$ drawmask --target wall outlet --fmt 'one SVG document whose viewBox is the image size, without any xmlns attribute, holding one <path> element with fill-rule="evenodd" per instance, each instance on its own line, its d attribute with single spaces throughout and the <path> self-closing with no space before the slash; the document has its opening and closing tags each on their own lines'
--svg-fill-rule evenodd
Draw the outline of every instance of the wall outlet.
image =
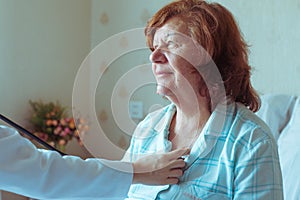
<svg viewBox="0 0 300 200">
<path fill-rule="evenodd" d="M 143 102 L 141 101 L 130 101 L 129 104 L 129 114 L 132 119 L 142 119 L 143 117 Z"/>
</svg>

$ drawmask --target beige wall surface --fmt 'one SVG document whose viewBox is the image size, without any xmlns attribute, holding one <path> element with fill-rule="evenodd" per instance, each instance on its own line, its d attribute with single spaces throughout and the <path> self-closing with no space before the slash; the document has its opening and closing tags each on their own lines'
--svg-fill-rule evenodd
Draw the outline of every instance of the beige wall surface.
<svg viewBox="0 0 300 200">
<path fill-rule="evenodd" d="M 90 47 L 90 5 L 89 1 L 77 0 L 48 0 L 44 1 L 34 0 L 20 1 L 22 0 L 0 0 L 0 78 L 1 82 L 0 87 L 1 97 L 0 112 L 20 122 L 25 122 L 29 108 L 28 101 L 41 99 L 45 101 L 54 101 L 59 100 L 63 104 L 67 106 L 71 106 L 71 101 L 72 89 L 75 75 L 82 61 L 89 51 Z"/>
<path fill-rule="evenodd" d="M 71 101 L 72 89 L 75 75 L 82 61 L 90 49 L 90 1 L 84 0 L 28 0 L 24 1 L 20 0 L 0 0 L 0 113 L 5 115 L 19 123 L 25 126 L 28 122 L 29 100 L 59 101 L 66 106 L 71 107 Z M 11 193 L 2 192 L 2 200 L 21 200 L 25 198 Z M 75 154 L 85 155 L 80 148 L 70 147 Z"/>
<path fill-rule="evenodd" d="M 246 40 L 250 46 L 250 64 L 254 67 L 252 79 L 254 86 L 260 93 L 276 93 L 300 95 L 300 63 L 299 59 L 300 35 L 300 28 L 299 24 L 300 12 L 300 0 L 289 0 L 285 1 L 273 0 L 258 1 L 260 0 L 248 1 L 244 0 L 240 1 L 235 1 L 217 0 L 223 5 L 230 9 L 237 19 Z"/>
</svg>

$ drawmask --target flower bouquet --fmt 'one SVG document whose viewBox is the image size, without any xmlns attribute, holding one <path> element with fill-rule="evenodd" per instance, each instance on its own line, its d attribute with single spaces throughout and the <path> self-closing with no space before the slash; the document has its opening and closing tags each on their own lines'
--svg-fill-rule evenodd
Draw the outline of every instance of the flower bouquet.
<svg viewBox="0 0 300 200">
<path fill-rule="evenodd" d="M 45 103 L 41 101 L 29 101 L 31 107 L 33 112 L 31 116 L 30 121 L 33 126 L 34 130 L 34 134 L 46 142 L 64 152 L 66 146 L 68 142 L 74 138 L 78 141 L 81 146 L 82 142 L 79 136 L 79 132 L 82 134 L 88 128 L 82 119 L 77 119 L 77 121 L 73 118 L 68 117 L 66 112 L 66 108 L 62 106 L 59 102 L 53 103 L 54 102 Z M 79 128 L 82 130 L 77 129 L 75 123 L 79 124 Z"/>
</svg>

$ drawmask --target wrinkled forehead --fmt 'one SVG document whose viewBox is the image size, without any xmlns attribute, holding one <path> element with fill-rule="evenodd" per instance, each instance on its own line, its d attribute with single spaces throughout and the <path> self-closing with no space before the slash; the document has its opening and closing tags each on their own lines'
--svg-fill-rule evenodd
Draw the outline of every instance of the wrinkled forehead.
<svg viewBox="0 0 300 200">
<path fill-rule="evenodd" d="M 164 41 L 168 39 L 173 38 L 184 41 L 191 40 L 191 38 L 189 34 L 188 28 L 186 24 L 180 20 L 175 20 L 169 20 L 166 24 L 161 27 L 156 29 L 155 32 L 153 40 L 153 43 L 158 42 L 156 41 L 162 40 Z"/>
<path fill-rule="evenodd" d="M 155 46 L 159 44 L 164 43 L 174 42 L 177 44 L 182 44 L 191 45 L 195 46 L 196 44 L 194 40 L 188 35 L 184 34 L 184 33 L 169 29 L 161 29 L 157 31 L 154 36 L 152 45 Z"/>
</svg>

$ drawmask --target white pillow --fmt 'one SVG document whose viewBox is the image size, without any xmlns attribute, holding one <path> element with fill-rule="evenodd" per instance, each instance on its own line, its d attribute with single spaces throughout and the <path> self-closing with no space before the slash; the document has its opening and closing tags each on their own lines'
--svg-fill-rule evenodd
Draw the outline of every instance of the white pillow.
<svg viewBox="0 0 300 200">
<path fill-rule="evenodd" d="M 255 113 L 260 117 L 260 118 L 266 122 L 266 123 L 270 128 L 276 140 L 277 140 L 281 132 L 284 128 L 290 119 L 292 110 L 294 106 L 295 102 L 297 98 L 296 96 L 287 95 L 275 94 L 266 94 L 261 96 L 261 107 L 258 112 Z"/>
<path fill-rule="evenodd" d="M 292 110 L 291 118 L 286 126 L 282 131 L 278 139 L 278 148 L 280 161 L 282 172 L 283 179 L 284 195 L 284 199 L 291 200 L 300 200 L 300 141 L 300 96 L 296 101 L 295 105 Z"/>
</svg>

